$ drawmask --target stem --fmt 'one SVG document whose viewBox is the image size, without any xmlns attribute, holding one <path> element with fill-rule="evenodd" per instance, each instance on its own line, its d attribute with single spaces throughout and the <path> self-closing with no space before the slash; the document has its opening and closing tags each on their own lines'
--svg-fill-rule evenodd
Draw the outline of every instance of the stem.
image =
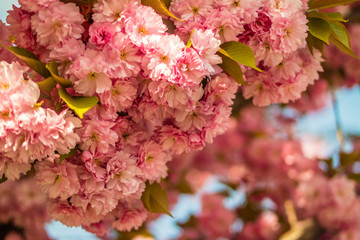
<svg viewBox="0 0 360 240">
<path fill-rule="evenodd" d="M 297 222 L 297 218 L 294 206 L 291 200 L 287 200 L 285 203 L 285 210 L 287 215 L 288 221 L 291 227 L 295 227 L 295 225 L 296 225 L 298 221 Z"/>
</svg>

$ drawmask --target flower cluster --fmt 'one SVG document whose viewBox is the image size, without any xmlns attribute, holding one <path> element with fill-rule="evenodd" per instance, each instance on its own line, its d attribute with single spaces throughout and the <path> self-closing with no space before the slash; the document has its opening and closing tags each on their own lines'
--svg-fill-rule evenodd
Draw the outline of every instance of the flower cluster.
<svg viewBox="0 0 360 240">
<path fill-rule="evenodd" d="M 167 165 L 173 155 L 201 149 L 217 135 L 225 132 L 238 84 L 216 67 L 222 60 L 217 54 L 221 42 L 211 30 L 195 32 L 191 38 L 192 45 L 188 47 L 178 35 L 168 33 L 161 16 L 150 7 L 141 5 L 138 1 L 101 0 L 94 5 L 90 17 L 84 20 L 83 9 L 72 3 L 64 3 L 58 0 L 41 1 L 20 1 L 20 7 L 13 7 L 7 18 L 15 45 L 33 51 L 43 63 L 57 62 L 59 75 L 71 81 L 73 86 L 66 89 L 70 96 L 97 97 L 100 103 L 85 114 L 81 120 L 72 116 L 58 94 L 59 84 L 49 93 L 40 91 L 37 84 L 40 77 L 15 63 L 2 63 L 0 70 L 2 101 L 0 127 L 0 142 L 1 170 L 9 180 L 17 178 L 34 166 L 38 183 L 43 191 L 47 192 L 50 199 L 49 208 L 51 216 L 69 226 L 82 226 L 102 236 L 108 224 L 122 231 L 140 227 L 148 215 L 140 200 L 146 182 L 159 182 L 167 176 Z"/>
<path fill-rule="evenodd" d="M 45 207 L 47 200 L 46 194 L 40 190 L 33 179 L 27 178 L 20 181 L 8 181 L 0 185 L 0 195 L 1 193 L 0 208 L 1 215 L 0 218 L 0 235 L 1 239 L 10 240 L 24 239 L 35 240 L 42 239 L 46 240 L 49 239 L 44 228 L 44 224 L 50 221 L 50 217 Z"/>
<path fill-rule="evenodd" d="M 0 175 L 4 174 L 9 179 L 13 180 L 19 178 L 21 173 L 25 173 L 31 169 L 31 163 L 45 159 L 50 161 L 54 161 L 56 153 L 65 154 L 75 147 L 80 138 L 74 131 L 75 126 L 79 123 L 78 119 L 74 117 L 65 110 L 59 114 L 51 109 L 41 107 L 42 102 L 38 102 L 40 95 L 40 91 L 38 85 L 33 81 L 24 79 L 24 73 L 28 70 L 15 62 L 10 64 L 4 61 L 0 62 L 0 99 L 1 103 L 0 110 Z"/>
<path fill-rule="evenodd" d="M 308 0 L 209 0 L 172 0 L 169 15 L 165 6 L 160 6 L 161 15 L 151 7 L 143 5 L 140 0 L 107 0 L 85 1 L 43 0 L 19 0 L 19 7 L 13 6 L 6 20 L 9 26 L 0 22 L 0 103 L 0 175 L 11 180 L 18 179 L 32 169 L 40 189 L 47 193 L 49 214 L 55 219 L 69 226 L 81 226 L 101 237 L 106 235 L 110 226 L 120 231 L 139 229 L 148 217 L 149 207 L 140 200 L 147 186 L 155 185 L 168 176 L 168 166 L 177 170 L 176 176 L 169 176 L 171 181 L 195 178 L 199 181 L 188 181 L 194 191 L 200 188 L 212 170 L 226 182 L 238 184 L 247 179 L 249 191 L 262 187 L 272 192 L 271 199 L 280 206 L 285 197 L 291 195 L 297 183 L 309 179 L 320 171 L 315 161 L 304 156 L 298 142 L 286 137 L 270 138 L 276 131 L 276 126 L 267 126 L 261 120 L 266 115 L 256 110 L 246 110 L 238 127 L 232 122 L 232 132 L 217 142 L 217 146 L 200 154 L 202 160 L 196 161 L 186 157 L 170 162 L 174 156 L 201 150 L 217 136 L 225 133 L 230 121 L 231 107 L 239 86 L 225 66 L 226 60 L 235 61 L 222 47 L 223 43 L 243 45 L 255 56 L 254 64 L 232 66 L 243 72 L 246 85 L 242 86 L 242 94 L 247 99 L 252 97 L 255 105 L 264 106 L 274 103 L 286 103 L 300 98 L 302 92 L 320 76 L 322 58 L 321 53 L 314 48 L 311 54 L 306 45 L 307 27 L 306 13 Z M 230 235 L 231 231 L 223 228 L 236 220 L 236 214 L 223 208 L 224 215 L 211 212 L 212 207 L 221 205 L 222 196 L 204 196 L 204 211 L 200 218 L 200 226 L 211 226 L 212 232 L 204 235 L 208 238 Z M 320 81 L 311 92 L 307 102 L 313 102 L 327 90 Z M 258 223 L 277 229 L 271 222 L 274 216 L 264 214 Z M 23 62 L 16 62 L 10 52 L 15 53 Z M 188 172 L 184 169 L 190 163 L 195 167 Z M 296 107 L 306 109 L 300 101 Z M 320 99 L 317 106 L 322 106 L 324 102 Z M 253 140 L 253 135 L 264 136 Z M 168 15 L 180 17 L 168 19 Z M 239 163 L 239 158 L 247 163 Z"/>
<path fill-rule="evenodd" d="M 185 21 L 175 21 L 177 34 L 187 36 L 195 28 L 204 31 L 210 29 L 218 36 L 222 42 L 239 41 L 251 47 L 255 54 L 257 65 L 264 71 L 260 73 L 251 69 L 245 69 L 246 80 L 251 86 L 243 86 L 243 94 L 246 99 L 253 97 L 253 104 L 261 106 L 266 106 L 272 103 L 285 103 L 299 99 L 302 92 L 306 90 L 307 86 L 319 78 L 318 72 L 322 70 L 321 64 L 322 58 L 320 52 L 315 50 L 313 56 L 306 47 L 307 27 L 306 11 L 308 1 L 300 0 L 291 1 L 265 0 L 244 0 L 238 1 L 228 0 L 222 1 L 214 0 L 210 1 L 200 0 L 173 0 L 170 9 Z"/>
</svg>

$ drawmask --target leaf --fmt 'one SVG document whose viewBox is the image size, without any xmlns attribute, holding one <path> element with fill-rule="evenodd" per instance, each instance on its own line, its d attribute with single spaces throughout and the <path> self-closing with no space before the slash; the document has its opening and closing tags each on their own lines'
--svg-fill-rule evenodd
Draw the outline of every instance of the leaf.
<svg viewBox="0 0 360 240">
<path fill-rule="evenodd" d="M 323 53 L 324 43 L 324 42 L 310 34 L 308 34 L 308 37 L 306 39 L 307 44 L 309 49 L 311 53 L 312 55 L 313 53 L 313 48 L 317 49 L 322 53 Z"/>
<path fill-rule="evenodd" d="M 1 184 L 7 181 L 7 178 L 5 176 L 4 174 L 0 180 L 0 184 Z"/>
<path fill-rule="evenodd" d="M 325 13 L 329 19 L 336 21 L 344 22 L 348 22 L 348 20 L 344 19 L 343 15 L 341 14 L 343 13 L 337 12 L 328 12 L 330 13 Z"/>
<path fill-rule="evenodd" d="M 172 0 L 162 0 L 162 1 L 166 6 L 168 9 L 170 7 L 171 1 Z"/>
<path fill-rule="evenodd" d="M 326 21 L 344 22 L 348 22 L 348 20 L 345 20 L 340 12 L 331 12 L 327 13 L 319 11 L 312 11 L 307 14 L 308 19 L 313 18 L 318 18 L 322 19 Z"/>
<path fill-rule="evenodd" d="M 184 21 L 178 18 L 170 12 L 164 2 L 160 0 L 141 0 L 142 5 L 148 6 L 152 7 L 155 11 L 159 13 L 173 18 L 180 21 Z"/>
<path fill-rule="evenodd" d="M 77 153 L 78 149 L 78 146 L 74 147 L 76 148 L 70 150 L 70 152 L 66 154 L 60 155 L 60 159 L 59 164 L 61 164 L 63 160 L 67 159 L 73 156 Z"/>
<path fill-rule="evenodd" d="M 323 41 L 328 44 L 329 44 L 329 38 L 332 32 L 331 28 L 328 22 L 322 19 L 318 18 L 310 18 L 308 24 L 310 34 L 315 37 Z"/>
<path fill-rule="evenodd" d="M 338 22 L 329 22 L 329 24 L 333 32 L 333 35 L 339 39 L 343 44 L 349 48 L 351 48 L 350 43 L 350 36 L 348 31 L 344 25 L 342 23 Z"/>
<path fill-rule="evenodd" d="M 26 49 L 18 47 L 4 47 L 15 55 L 25 63 L 32 69 L 38 73 L 45 78 L 47 78 L 51 76 L 51 75 L 47 68 L 46 69 L 46 65 L 39 60 L 33 53 Z"/>
<path fill-rule="evenodd" d="M 358 59 L 358 58 L 351 49 L 343 44 L 338 38 L 333 35 L 330 36 L 330 41 L 334 44 L 343 52 L 357 59 Z"/>
<path fill-rule="evenodd" d="M 220 49 L 219 52 L 224 55 L 241 64 L 252 68 L 260 72 L 262 72 L 262 70 L 256 67 L 255 62 L 255 56 L 251 48 L 248 46 L 242 43 L 234 41 L 229 41 L 231 42 L 226 42 L 222 44 Z"/>
<path fill-rule="evenodd" d="M 350 3 L 358 1 L 359 0 L 314 0 L 309 2 L 309 10 L 320 9 L 330 8 L 341 5 L 345 5 Z"/>
<path fill-rule="evenodd" d="M 191 38 L 195 30 L 196 29 L 192 30 L 192 31 L 189 37 L 188 41 L 186 45 L 187 48 L 189 48 L 193 45 L 192 44 Z"/>
<path fill-rule="evenodd" d="M 55 79 L 51 76 L 42 81 L 38 82 L 36 82 L 38 85 L 40 89 L 41 90 L 46 92 L 50 92 L 55 88 L 56 84 L 56 83 Z"/>
<path fill-rule="evenodd" d="M 167 195 L 164 189 L 157 183 L 150 184 L 148 181 L 146 184 L 146 188 L 142 195 L 141 199 L 144 205 L 144 206 L 149 212 L 154 213 L 164 213 L 172 217 L 173 217 L 169 211 L 168 208 L 168 202 Z"/>
<path fill-rule="evenodd" d="M 230 58 L 220 53 L 217 53 L 221 56 L 222 60 L 222 63 L 218 65 L 230 76 L 238 83 L 244 85 L 248 85 L 250 84 L 246 83 L 243 77 L 243 73 L 239 64 Z"/>
<path fill-rule="evenodd" d="M 58 70 L 57 63 L 55 61 L 51 61 L 46 67 L 50 72 L 50 73 L 57 83 L 58 83 L 62 86 L 66 88 L 72 86 L 72 82 L 70 80 L 63 78 L 58 75 Z"/>
<path fill-rule="evenodd" d="M 64 88 L 60 88 L 59 91 L 59 96 L 63 99 L 70 109 L 72 109 L 81 119 L 83 118 L 83 114 L 85 113 L 92 108 L 98 103 L 99 99 L 96 97 L 79 97 L 75 96 L 75 97 L 70 96 L 66 90 Z"/>
</svg>

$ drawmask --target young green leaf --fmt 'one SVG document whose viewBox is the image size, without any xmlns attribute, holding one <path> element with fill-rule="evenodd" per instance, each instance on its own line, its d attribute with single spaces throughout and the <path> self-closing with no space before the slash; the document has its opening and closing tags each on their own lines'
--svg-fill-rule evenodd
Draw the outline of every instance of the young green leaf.
<svg viewBox="0 0 360 240">
<path fill-rule="evenodd" d="M 85 113 L 92 108 L 98 103 L 99 99 L 96 97 L 79 97 L 75 96 L 75 97 L 70 96 L 66 90 L 64 88 L 60 88 L 59 91 L 59 96 L 63 99 L 70 109 L 71 109 L 81 118 L 83 118 L 83 114 Z"/>
<path fill-rule="evenodd" d="M 243 77 L 243 73 L 239 64 L 230 58 L 224 55 L 219 52 L 218 54 L 220 55 L 222 59 L 222 63 L 218 65 L 222 68 L 222 69 L 238 83 L 244 85 L 248 85 L 245 81 Z"/>
<path fill-rule="evenodd" d="M 38 82 L 36 82 L 38 85 L 40 89 L 41 90 L 46 92 L 50 92 L 55 88 L 56 84 L 56 83 L 55 79 L 51 76 L 42 81 Z"/>
<path fill-rule="evenodd" d="M 255 60 L 255 56 L 251 48 L 248 46 L 242 43 L 234 41 L 229 41 L 231 42 L 226 42 L 222 44 L 219 50 L 219 52 L 229 58 L 241 64 L 252 68 L 260 72 L 262 72 L 262 70 L 256 67 Z"/>
<path fill-rule="evenodd" d="M 343 13 L 337 12 L 328 12 L 330 13 L 325 13 L 328 18 L 334 21 L 347 22 L 349 21 L 345 19 L 344 19 L 343 15 L 341 14 Z"/>
<path fill-rule="evenodd" d="M 191 33 L 189 37 L 188 41 L 186 45 L 187 48 L 189 48 L 193 45 L 192 44 L 191 38 L 195 30 L 195 28 Z"/>
<path fill-rule="evenodd" d="M 164 189 L 157 183 L 150 184 L 148 181 L 146 184 L 146 188 L 142 195 L 141 199 L 144 205 L 144 206 L 149 212 L 154 213 L 164 213 L 172 217 L 173 217 L 169 211 L 168 206 L 168 202 L 167 195 Z"/>
<path fill-rule="evenodd" d="M 319 11 L 311 11 L 307 14 L 307 18 L 309 19 L 312 18 L 319 18 L 324 20 L 328 22 L 334 21 L 341 22 L 348 22 L 348 20 L 345 20 L 340 12 L 333 12 L 327 13 Z"/>
<path fill-rule="evenodd" d="M 338 22 L 329 22 L 329 24 L 333 32 L 334 37 L 337 37 L 343 44 L 349 48 L 351 48 L 350 41 L 350 37 L 349 33 L 347 29 L 342 23 Z"/>
<path fill-rule="evenodd" d="M 76 147 L 69 152 L 69 153 L 62 155 L 60 155 L 60 159 L 59 164 L 61 164 L 63 160 L 67 159 L 73 156 L 77 153 L 78 149 L 78 146 L 76 146 Z"/>
<path fill-rule="evenodd" d="M 57 83 L 58 83 L 62 86 L 66 88 L 72 86 L 72 82 L 70 80 L 63 78 L 58 75 L 58 70 L 57 63 L 55 61 L 51 61 L 46 67 L 50 72 L 50 73 Z"/>
<path fill-rule="evenodd" d="M 322 19 L 318 18 L 310 18 L 308 24 L 310 34 L 315 37 L 323 41 L 328 44 L 329 44 L 329 38 L 332 32 L 331 28 L 328 22 Z"/>
<path fill-rule="evenodd" d="M 311 1 L 310 1 L 308 5 L 309 5 L 309 10 L 320 9 L 331 8 L 336 6 L 349 4 L 355 2 L 359 0 L 313 0 Z"/>
<path fill-rule="evenodd" d="M 26 49 L 18 47 L 4 47 L 15 55 L 25 63 L 32 69 L 38 73 L 45 78 L 47 78 L 51 76 L 50 72 L 49 72 L 44 63 L 41 62 L 33 53 Z"/>
<path fill-rule="evenodd" d="M 346 54 L 347 54 L 357 59 L 359 58 L 354 54 L 354 53 L 351 48 L 348 47 L 341 42 L 336 36 L 332 35 L 330 37 L 330 41 L 337 46 L 340 50 Z"/>
<path fill-rule="evenodd" d="M 167 6 L 165 5 L 164 1 L 160 0 L 141 0 L 142 5 L 148 6 L 152 7 L 155 11 L 159 13 L 173 18 L 180 21 L 184 21 L 178 18 L 168 10 Z"/>
</svg>

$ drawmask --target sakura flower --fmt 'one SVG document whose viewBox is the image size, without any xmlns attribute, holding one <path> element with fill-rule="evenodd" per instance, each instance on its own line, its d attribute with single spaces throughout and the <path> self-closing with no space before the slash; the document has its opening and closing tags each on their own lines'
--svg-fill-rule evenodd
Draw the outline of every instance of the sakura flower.
<svg viewBox="0 0 360 240">
<path fill-rule="evenodd" d="M 145 186 L 143 181 L 140 179 L 141 171 L 136 165 L 137 159 L 129 154 L 122 152 L 117 152 L 116 155 L 111 158 L 107 164 L 107 170 L 110 176 L 110 178 L 106 185 L 108 189 L 113 191 L 117 199 L 125 199 L 133 196 L 134 195 L 139 195 L 143 191 Z"/>
<path fill-rule="evenodd" d="M 116 31 L 115 26 L 109 23 L 95 23 L 90 26 L 89 33 L 90 36 L 89 41 L 92 44 L 99 50 L 101 50 L 112 41 Z"/>
<path fill-rule="evenodd" d="M 130 41 L 129 37 L 122 33 L 117 33 L 109 44 L 110 45 L 103 50 L 106 52 L 107 59 L 106 60 L 108 65 L 108 69 L 107 73 L 113 78 L 127 78 L 138 75 L 141 69 L 140 65 L 142 58 L 138 54 L 139 49 L 134 45 Z"/>
<path fill-rule="evenodd" d="M 31 17 L 31 25 L 32 29 L 36 34 L 37 38 L 37 42 L 42 46 L 46 47 L 47 49 L 51 49 L 57 45 L 58 43 L 70 38 L 80 39 L 84 29 L 81 24 L 84 22 L 84 17 L 80 14 L 79 9 L 74 3 L 65 4 L 61 2 L 54 2 L 47 8 L 42 9 L 36 14 Z"/>
<path fill-rule="evenodd" d="M 179 37 L 171 35 L 166 35 L 162 37 L 158 36 L 151 38 L 152 42 L 147 46 L 148 52 L 145 56 L 143 62 L 145 73 L 147 75 L 154 80 L 159 80 L 163 78 L 165 79 L 169 79 L 168 81 L 172 82 L 175 77 L 174 68 L 178 60 L 182 54 L 182 49 L 186 46 Z"/>
<path fill-rule="evenodd" d="M 192 46 L 199 54 L 203 60 L 204 61 L 205 69 L 207 73 L 213 73 L 215 70 L 212 65 L 220 64 L 222 62 L 221 57 L 216 54 L 220 47 L 221 41 L 216 38 L 214 34 L 211 30 L 195 30 L 191 36 Z"/>
<path fill-rule="evenodd" d="M 180 19 L 188 20 L 191 19 L 206 18 L 211 11 L 212 9 L 212 1 L 200 0 L 175 0 L 173 1 L 172 1 L 170 10 L 176 13 L 180 16 Z"/>
<path fill-rule="evenodd" d="M 144 44 L 151 43 L 151 39 L 147 39 L 148 36 L 162 34 L 167 30 L 167 27 L 163 24 L 162 19 L 151 7 L 143 6 L 139 6 L 133 10 L 125 22 L 125 33 L 128 34 L 132 42 L 137 46 L 141 46 Z"/>
<path fill-rule="evenodd" d="M 116 217 L 117 215 L 117 221 L 113 222 L 112 227 L 113 227 L 120 231 L 129 231 L 133 229 L 137 230 L 143 223 L 146 219 L 148 214 L 147 213 L 145 209 L 129 208 L 125 208 L 127 207 L 117 210 Z"/>
<path fill-rule="evenodd" d="M 58 197 L 62 200 L 65 200 L 77 193 L 80 189 L 80 185 L 79 180 L 77 174 L 77 166 L 65 161 L 64 160 L 61 164 L 57 163 L 51 163 L 46 161 L 40 163 L 36 165 L 36 172 L 37 170 L 36 178 L 40 187 L 43 191 L 48 192 L 49 197 L 54 199 Z"/>
<path fill-rule="evenodd" d="M 83 94 L 87 96 L 91 96 L 97 93 L 102 93 L 110 89 L 112 83 L 110 78 L 105 72 L 106 67 L 103 58 L 96 50 L 88 49 L 83 56 L 78 58 L 72 65 L 70 71 L 80 80 L 74 81 L 74 88 L 78 93 Z"/>
<path fill-rule="evenodd" d="M 113 0 L 100 0 L 94 5 L 93 12 L 94 10 L 93 18 L 95 22 L 121 22 L 122 18 L 122 14 L 124 10 L 125 10 L 133 4 L 139 3 L 139 1 L 137 0 L 126 0 L 119 2 L 121 1 Z"/>
<path fill-rule="evenodd" d="M 275 49 L 285 53 L 289 53 L 294 51 L 304 46 L 306 37 L 307 37 L 307 32 L 306 34 L 308 28 L 306 24 L 307 22 L 306 16 L 302 13 L 297 13 L 299 14 L 294 14 L 288 17 L 280 17 L 276 18 L 272 24 L 271 29 L 271 33 L 270 38 L 272 42 L 270 43 Z"/>
<path fill-rule="evenodd" d="M 121 80 L 117 80 L 114 84 L 109 91 L 107 91 L 100 95 L 101 103 L 110 108 L 114 108 L 115 111 L 119 112 L 123 111 L 127 109 L 131 106 L 137 95 L 137 89 L 132 82 L 132 81 Z"/>
<path fill-rule="evenodd" d="M 160 145 L 152 141 L 148 141 L 143 145 L 141 147 L 139 153 L 138 167 L 143 171 L 141 176 L 144 180 L 148 180 L 152 183 L 153 182 L 159 182 L 161 178 L 164 178 L 167 174 L 167 169 L 166 162 L 170 160 L 170 157 L 168 153 L 162 149 Z"/>
<path fill-rule="evenodd" d="M 83 150 L 88 150 L 94 154 L 95 152 L 104 153 L 108 151 L 111 146 L 115 146 L 115 144 L 118 140 L 118 135 L 111 128 L 116 124 L 109 121 L 89 120 L 85 120 L 82 128 L 78 129 L 78 134 L 82 137 L 80 147 Z"/>
</svg>

